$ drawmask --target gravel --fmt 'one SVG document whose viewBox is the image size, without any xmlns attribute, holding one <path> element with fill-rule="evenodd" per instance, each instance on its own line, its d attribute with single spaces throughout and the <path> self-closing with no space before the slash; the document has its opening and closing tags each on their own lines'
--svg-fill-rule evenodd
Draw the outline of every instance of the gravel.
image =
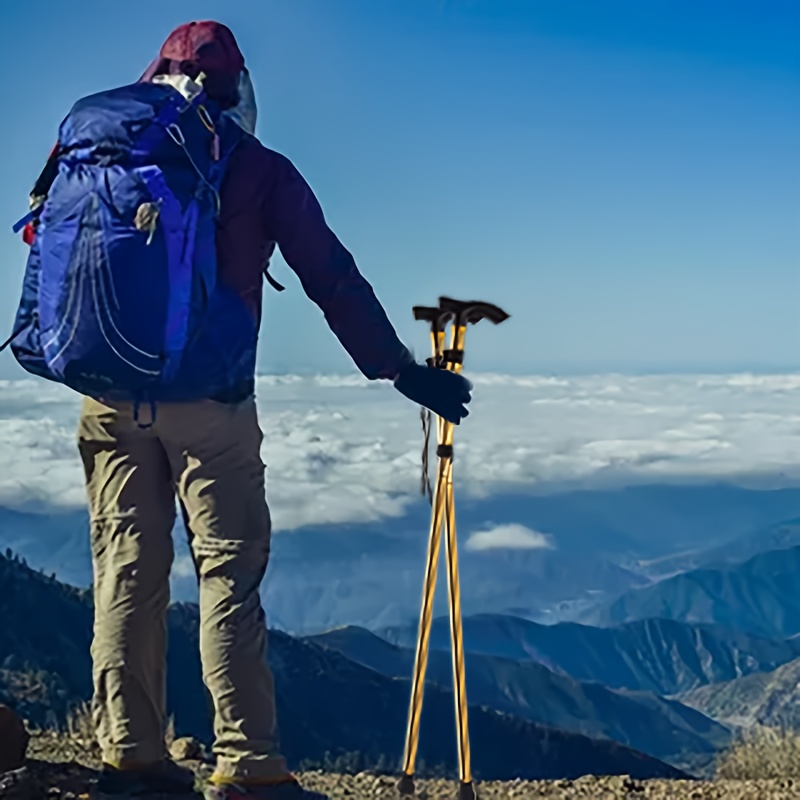
<svg viewBox="0 0 800 800">
<path fill-rule="evenodd" d="M 733 800 L 774 800 L 788 798 L 800 798 L 800 782 L 784 781 L 747 782 L 639 781 L 622 776 L 600 777 L 589 776 L 577 780 L 489 783 L 476 786 L 478 800 L 503 800 L 535 798 L 611 800 L 657 798 L 667 800 L 703 800 L 707 798 L 729 798 Z M 396 791 L 394 778 L 377 778 L 369 776 L 334 776 L 314 774 L 301 777 L 306 787 L 327 792 L 333 798 L 348 798 L 352 800 L 379 798 L 394 800 L 403 797 Z M 450 781 L 432 780 L 417 782 L 417 796 L 422 800 L 455 800 L 459 797 L 458 784 Z"/>
<path fill-rule="evenodd" d="M 756 781 L 706 781 L 634 780 L 624 776 L 595 777 L 588 776 L 577 780 L 491 782 L 476 784 L 477 800 L 526 800 L 530 798 L 612 800 L 749 800 L 787 800 L 800 797 L 800 782 L 789 779 Z M 39 734 L 31 739 L 28 755 L 27 777 L 23 783 L 17 774 L 5 789 L 0 775 L 0 800 L 82 800 L 88 791 L 90 782 L 99 763 L 96 750 L 82 743 L 48 734 Z M 401 800 L 404 796 L 397 791 L 397 777 L 364 773 L 353 776 L 311 772 L 297 776 L 307 788 L 325 792 L 334 800 Z M 421 800 L 459 800 L 459 787 L 456 782 L 443 780 L 417 780 L 415 796 Z M 208 774 L 210 767 L 199 762 L 187 762 L 201 777 Z M 24 783 L 24 795 L 18 794 Z"/>
</svg>

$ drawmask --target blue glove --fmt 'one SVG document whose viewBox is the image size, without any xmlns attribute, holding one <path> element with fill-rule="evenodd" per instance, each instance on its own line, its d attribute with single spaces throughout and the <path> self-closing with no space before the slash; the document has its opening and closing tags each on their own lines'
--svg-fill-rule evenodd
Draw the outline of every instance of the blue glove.
<svg viewBox="0 0 800 800">
<path fill-rule="evenodd" d="M 431 411 L 446 420 L 457 425 L 469 414 L 466 406 L 471 400 L 472 383 L 461 375 L 448 370 L 411 363 L 402 370 L 394 382 L 395 388 L 407 398 Z"/>
</svg>

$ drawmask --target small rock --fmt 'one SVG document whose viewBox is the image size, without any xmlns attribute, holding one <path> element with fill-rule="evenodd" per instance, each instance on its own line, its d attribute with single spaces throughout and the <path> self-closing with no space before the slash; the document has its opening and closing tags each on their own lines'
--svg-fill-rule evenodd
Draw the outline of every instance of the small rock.
<svg viewBox="0 0 800 800">
<path fill-rule="evenodd" d="M 27 748 L 30 737 L 23 722 L 18 715 L 7 706 L 0 705 L 0 773 L 8 772 L 20 769 L 24 765 Z"/>
<path fill-rule="evenodd" d="M 30 773 L 26 766 L 18 769 L 9 771 L 0 775 L 0 796 L 5 800 L 27 800 L 31 797 L 32 791 L 32 782 Z"/>
<path fill-rule="evenodd" d="M 170 747 L 170 754 L 175 761 L 200 760 L 203 758 L 203 745 L 197 740 L 191 737 L 183 737 L 175 740 Z"/>
</svg>

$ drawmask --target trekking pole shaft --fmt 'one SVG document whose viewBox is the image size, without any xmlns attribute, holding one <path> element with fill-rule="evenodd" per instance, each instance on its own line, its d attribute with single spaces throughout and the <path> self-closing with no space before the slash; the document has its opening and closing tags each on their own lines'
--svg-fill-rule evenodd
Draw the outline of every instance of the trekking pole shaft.
<svg viewBox="0 0 800 800">
<path fill-rule="evenodd" d="M 413 793 L 413 777 L 419 741 L 419 731 L 422 708 L 425 676 L 427 665 L 438 565 L 445 508 L 446 484 L 444 466 L 439 459 L 436 484 L 434 495 L 421 609 L 420 613 L 417 644 L 412 682 L 412 692 L 409 709 L 403 768 L 404 779 L 401 783 L 401 792 L 406 793 Z M 437 326 L 432 329 L 431 338 L 434 361 L 438 361 L 444 351 L 445 343 L 445 332 Z M 437 431 L 441 437 L 442 419 L 437 416 Z"/>
<path fill-rule="evenodd" d="M 451 455 L 446 464 L 446 495 L 445 499 L 446 551 L 448 571 L 448 579 L 454 698 L 456 716 L 459 765 L 459 775 L 462 786 L 471 790 L 472 779 L 466 689 L 465 661 L 461 607 L 461 599 L 454 499 L 453 494 L 453 463 Z M 466 330 L 466 326 L 459 325 L 453 327 L 451 351 L 463 353 Z M 459 358 L 449 365 L 453 372 L 461 372 L 463 359 Z M 452 444 L 452 430 L 454 426 L 449 425 L 449 441 L 445 438 L 445 444 Z"/>
<path fill-rule="evenodd" d="M 412 684 L 412 694 L 409 710 L 403 769 L 404 775 L 409 777 L 413 776 L 418 749 L 420 724 L 423 701 L 424 685 L 428 657 L 438 565 L 444 519 L 446 488 L 446 478 L 443 467 L 439 469 L 434 495 L 434 505 L 429 539 L 423 595 L 419 621 L 418 635 Z"/>
<path fill-rule="evenodd" d="M 460 782 L 464 785 L 472 784 L 471 764 L 466 687 L 465 662 L 461 608 L 461 596 L 458 561 L 458 557 L 452 473 L 452 467 L 448 471 L 447 479 L 446 512 L 445 522 L 446 528 L 446 554 L 448 570 L 448 583 L 450 606 L 450 621 L 451 631 L 454 699 L 456 714 Z"/>
<path fill-rule="evenodd" d="M 444 350 L 445 340 L 445 331 L 436 331 L 431 333 L 432 346 L 434 358 L 438 358 Z"/>
</svg>

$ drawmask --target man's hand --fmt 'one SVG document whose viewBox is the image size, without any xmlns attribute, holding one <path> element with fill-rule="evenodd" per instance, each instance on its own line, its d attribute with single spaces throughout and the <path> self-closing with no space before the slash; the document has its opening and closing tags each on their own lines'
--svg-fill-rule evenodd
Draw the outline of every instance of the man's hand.
<svg viewBox="0 0 800 800">
<path fill-rule="evenodd" d="M 451 423 L 458 425 L 469 413 L 466 406 L 471 400 L 472 383 L 461 375 L 448 370 L 412 363 L 403 369 L 394 382 L 395 388 L 406 397 L 431 411 Z"/>
</svg>

